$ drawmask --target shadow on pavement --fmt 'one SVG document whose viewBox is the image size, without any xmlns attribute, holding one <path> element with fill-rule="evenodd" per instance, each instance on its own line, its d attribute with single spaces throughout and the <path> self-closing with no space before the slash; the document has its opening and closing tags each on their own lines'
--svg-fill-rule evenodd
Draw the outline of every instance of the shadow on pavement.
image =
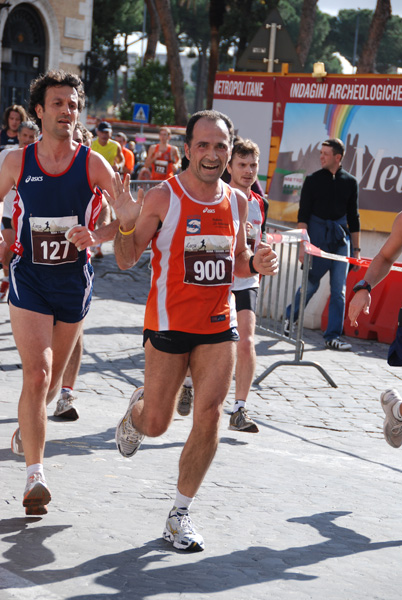
<svg viewBox="0 0 402 600">
<path fill-rule="evenodd" d="M 103 555 L 69 568 L 31 570 L 54 562 L 54 554 L 43 544 L 47 538 L 62 531 L 66 526 L 48 527 L 35 524 L 31 527 L 28 519 L 12 519 L 0 521 L 0 530 L 5 533 L 2 540 L 12 545 L 3 555 L 8 562 L 3 562 L 1 566 L 21 578 L 27 587 L 70 581 L 76 578 L 95 576 L 94 583 L 112 590 L 104 593 L 69 595 L 64 596 L 65 600 L 132 600 L 138 600 L 171 593 L 192 594 L 211 594 L 233 590 L 239 587 L 266 583 L 279 580 L 290 580 L 307 581 L 318 578 L 318 574 L 307 575 L 299 572 L 303 567 L 310 567 L 325 561 L 386 548 L 402 546 L 402 540 L 375 542 L 349 528 L 336 525 L 334 519 L 352 514 L 348 511 L 333 511 L 287 519 L 291 523 L 310 526 L 326 539 L 318 543 L 278 550 L 265 546 L 254 546 L 219 556 L 209 556 L 205 557 L 186 555 L 188 562 L 178 565 L 164 565 L 164 557 L 175 550 L 161 539 L 150 541 L 140 548 L 135 548 L 112 554 Z"/>
</svg>

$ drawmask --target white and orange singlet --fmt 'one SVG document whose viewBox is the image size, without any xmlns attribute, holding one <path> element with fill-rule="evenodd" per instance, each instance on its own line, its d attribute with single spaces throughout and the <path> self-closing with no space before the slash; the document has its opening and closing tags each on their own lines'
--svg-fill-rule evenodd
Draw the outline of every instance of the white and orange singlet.
<svg viewBox="0 0 402 600">
<path fill-rule="evenodd" d="M 222 193 L 219 199 L 212 203 L 203 203 L 189 196 L 176 175 L 166 182 L 170 190 L 170 204 L 165 220 L 152 241 L 152 280 L 145 313 L 144 329 L 156 331 L 178 331 L 199 334 L 211 334 L 223 332 L 237 325 L 235 308 L 231 292 L 233 280 L 236 237 L 239 227 L 239 219 L 237 198 L 235 192 L 222 181 Z"/>
</svg>

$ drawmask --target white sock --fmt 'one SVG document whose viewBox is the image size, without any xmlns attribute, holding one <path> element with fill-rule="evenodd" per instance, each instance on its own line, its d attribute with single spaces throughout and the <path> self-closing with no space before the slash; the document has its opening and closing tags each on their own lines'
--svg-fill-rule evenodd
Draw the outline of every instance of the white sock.
<svg viewBox="0 0 402 600">
<path fill-rule="evenodd" d="M 186 387 L 193 387 L 192 377 L 190 376 L 186 376 L 184 380 L 183 386 L 184 385 Z"/>
<path fill-rule="evenodd" d="M 181 508 L 189 510 L 192 503 L 194 499 L 194 497 L 188 497 L 181 494 L 177 488 L 176 492 L 176 496 L 174 506 L 174 508 L 183 509 Z"/>
<path fill-rule="evenodd" d="M 73 390 L 73 388 L 69 386 L 63 386 L 61 389 L 61 394 L 65 393 L 68 392 L 66 393 L 71 393 Z"/>
<path fill-rule="evenodd" d="M 40 473 L 44 478 L 44 475 L 43 464 L 39 463 L 35 463 L 37 464 L 34 464 L 27 466 L 27 478 L 31 477 L 33 474 L 38 473 Z"/>
<path fill-rule="evenodd" d="M 243 407 L 244 408 L 246 404 L 246 402 L 242 400 L 235 400 L 233 407 L 232 413 L 234 413 L 238 411 L 239 409 Z"/>
<path fill-rule="evenodd" d="M 402 421 L 402 417 L 400 413 L 400 407 L 402 403 L 402 402 L 398 402 L 393 405 L 392 410 L 394 416 L 397 420 Z"/>
</svg>

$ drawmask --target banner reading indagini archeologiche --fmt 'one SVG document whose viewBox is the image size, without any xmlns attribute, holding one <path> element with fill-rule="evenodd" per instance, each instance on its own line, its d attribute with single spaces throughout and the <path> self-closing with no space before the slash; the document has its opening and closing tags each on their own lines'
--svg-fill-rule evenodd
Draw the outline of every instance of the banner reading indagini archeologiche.
<svg viewBox="0 0 402 600">
<path fill-rule="evenodd" d="M 276 168 L 269 191 L 271 217 L 296 222 L 301 189 L 305 176 L 320 168 L 319 153 L 321 142 L 330 137 L 340 138 L 345 143 L 346 151 L 343 163 L 344 168 L 355 176 L 359 183 L 359 202 L 363 229 L 373 229 L 389 232 L 395 216 L 402 208 L 402 78 L 395 76 L 374 76 L 370 77 L 346 76 L 340 77 L 330 76 L 317 83 L 312 77 L 290 77 L 286 76 L 273 79 L 276 111 L 283 114 L 273 125 L 273 134 L 282 137 Z"/>
</svg>

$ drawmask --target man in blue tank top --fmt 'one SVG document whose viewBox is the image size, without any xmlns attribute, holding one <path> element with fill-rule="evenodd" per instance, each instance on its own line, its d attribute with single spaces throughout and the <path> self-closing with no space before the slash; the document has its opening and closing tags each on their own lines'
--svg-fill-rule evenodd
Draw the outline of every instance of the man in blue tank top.
<svg viewBox="0 0 402 600">
<path fill-rule="evenodd" d="M 76 75 L 62 71 L 50 71 L 31 82 L 29 112 L 41 128 L 42 137 L 40 141 L 9 154 L 3 164 L 0 180 L 0 201 L 15 184 L 17 189 L 13 210 L 13 224 L 16 234 L 13 247 L 14 257 L 10 264 L 10 286 L 9 299 L 11 324 L 16 345 L 21 357 L 23 372 L 23 385 L 19 403 L 19 427 L 12 438 L 12 451 L 25 456 L 27 468 L 27 482 L 22 501 L 28 515 L 46 514 L 51 495 L 44 476 L 43 467 L 47 415 L 46 406 L 54 397 L 59 389 L 61 376 L 83 326 L 83 320 L 89 308 L 91 298 L 93 273 L 89 260 L 89 246 L 96 243 L 96 233 L 91 233 L 101 207 L 101 199 L 98 187 L 113 193 L 114 171 L 103 158 L 86 147 L 73 141 L 73 134 L 79 114 L 84 106 L 84 92 L 81 80 Z M 5 247 L 0 234 L 0 261 Z"/>
</svg>

